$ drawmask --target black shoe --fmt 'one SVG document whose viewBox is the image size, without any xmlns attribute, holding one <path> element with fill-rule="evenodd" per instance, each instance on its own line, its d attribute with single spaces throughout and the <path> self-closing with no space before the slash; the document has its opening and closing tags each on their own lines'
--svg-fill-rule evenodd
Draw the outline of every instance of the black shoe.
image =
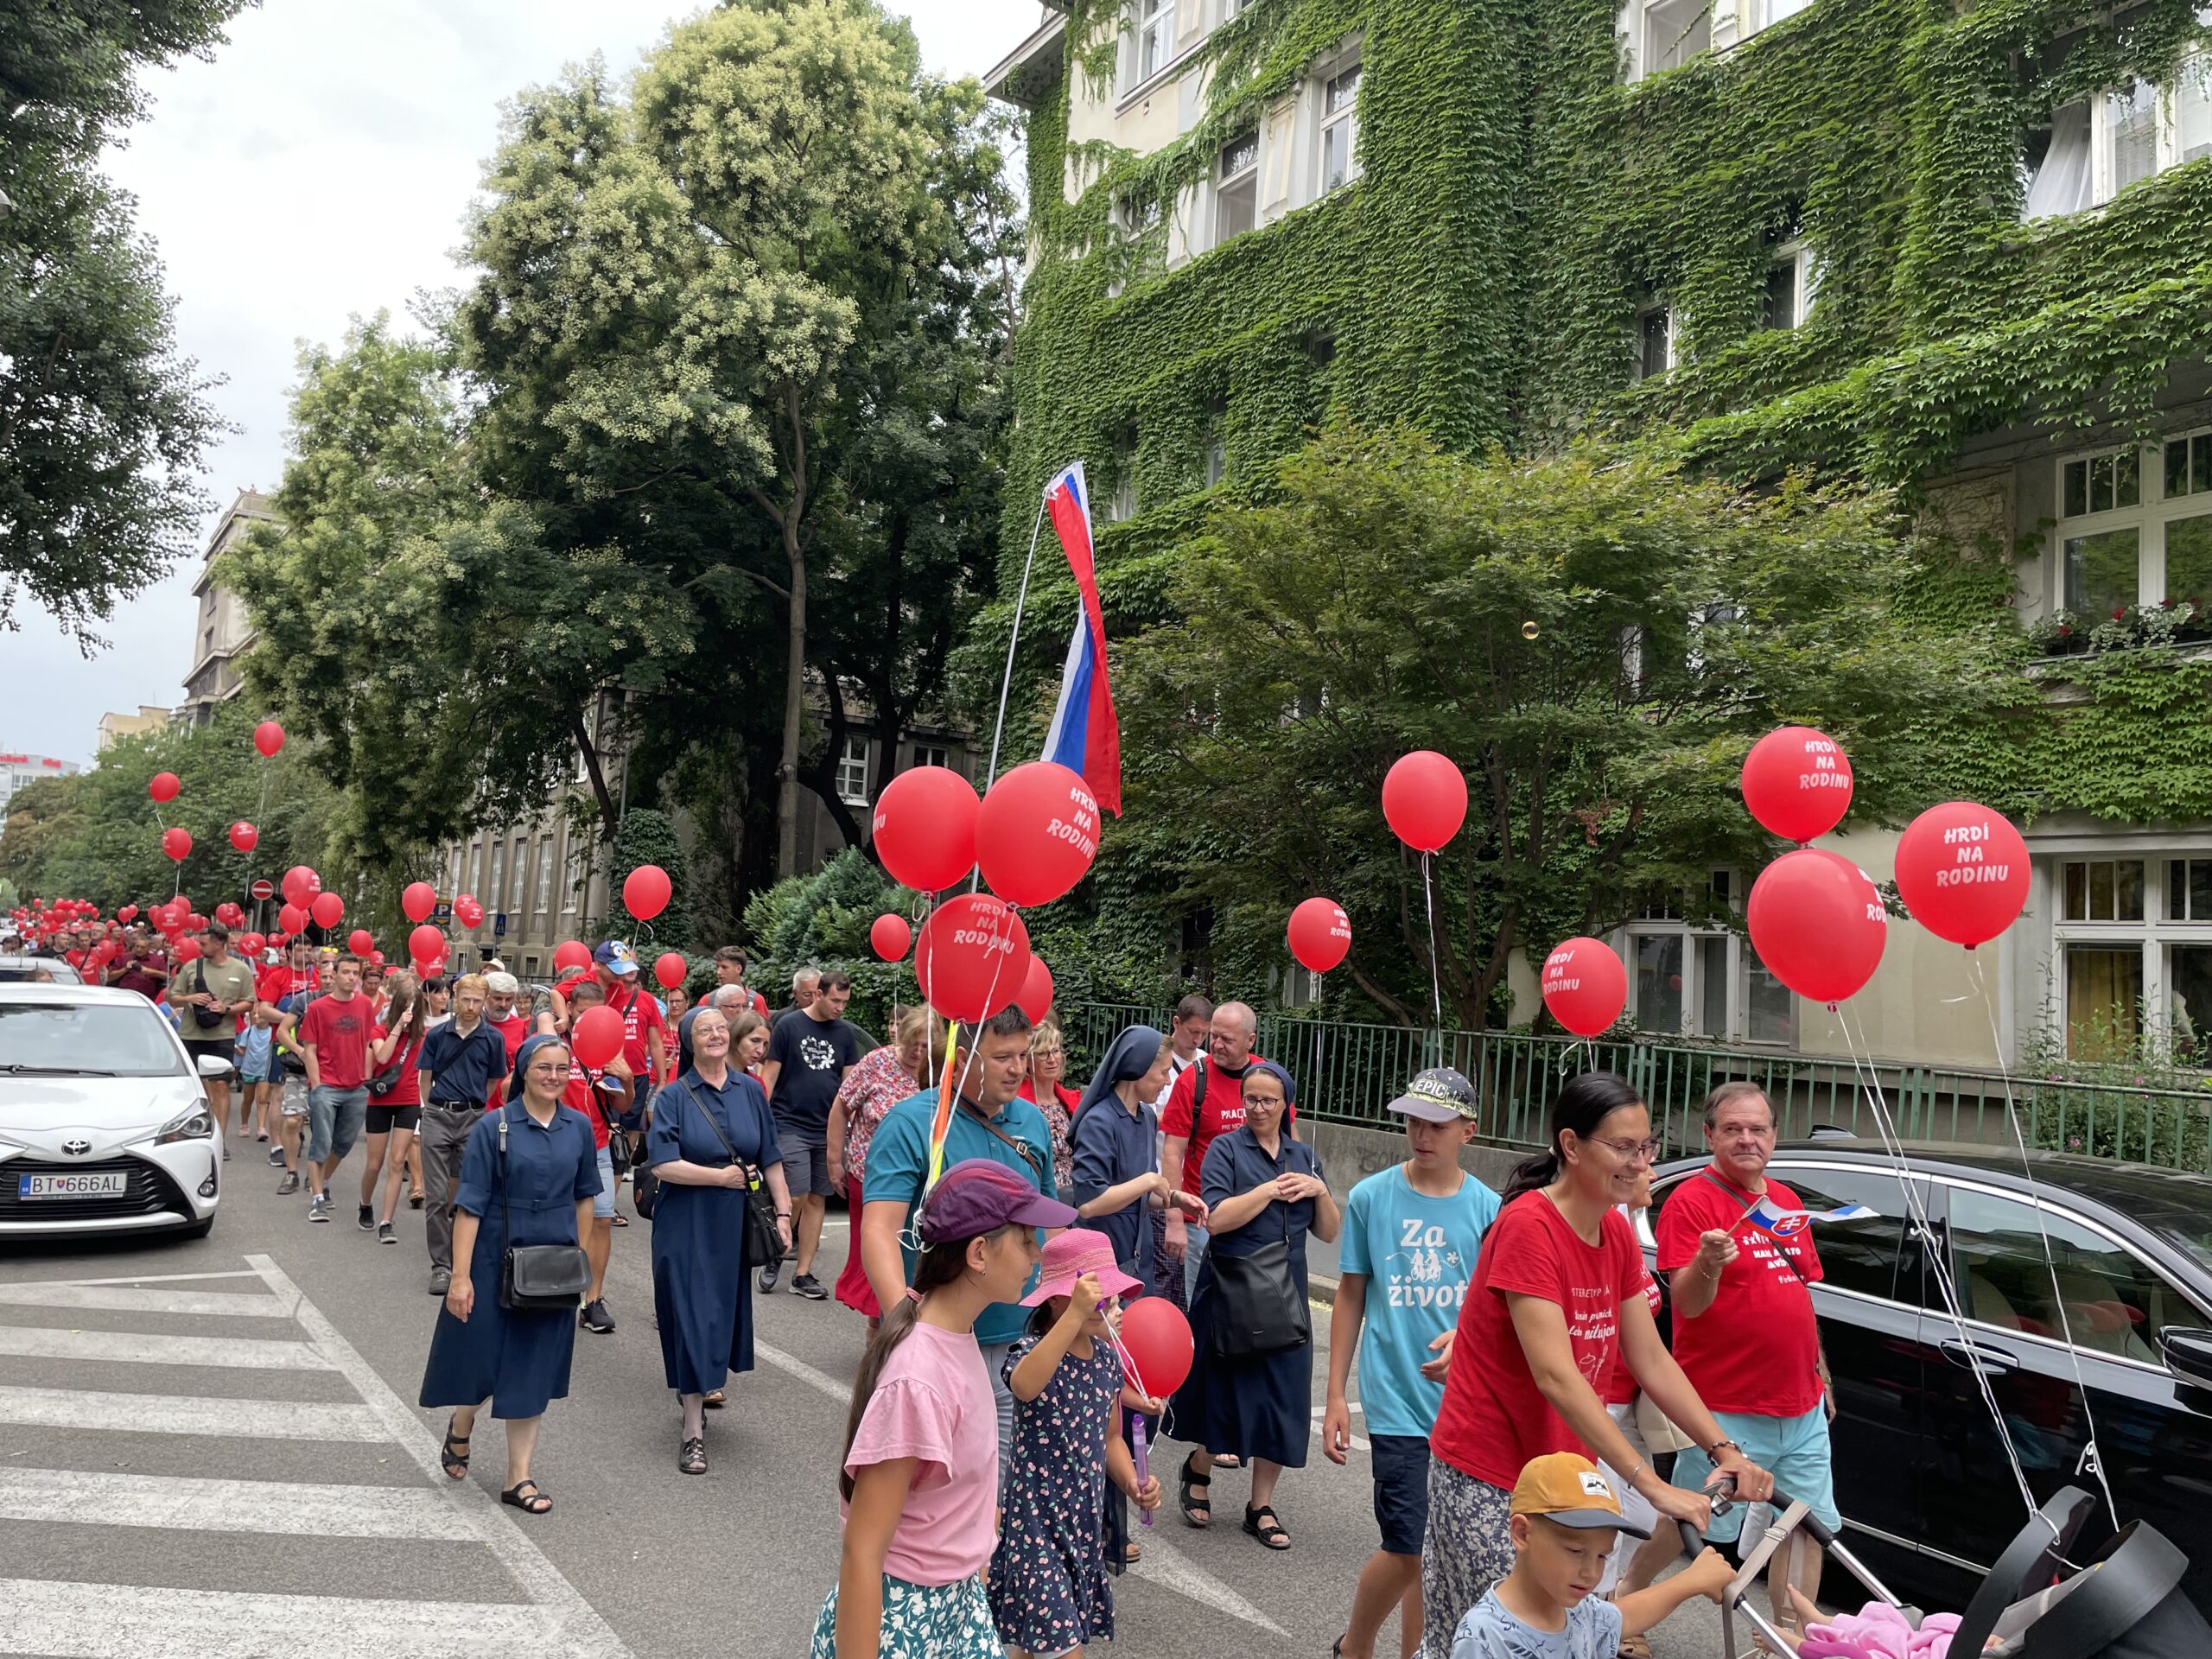
<svg viewBox="0 0 2212 1659">
<path fill-rule="evenodd" d="M 362 1231 L 372 1231 L 376 1226 L 372 1206 L 364 1203 L 358 1207 L 357 1227 Z"/>
<path fill-rule="evenodd" d="M 409 1204 L 411 1210 L 421 1211 L 424 1205 L 424 1196 L 418 1194 L 410 1196 Z"/>
<path fill-rule="evenodd" d="M 757 1274 L 757 1285 L 761 1294 L 772 1294 L 776 1288 L 780 1271 L 780 1263 L 760 1268 Z"/>
<path fill-rule="evenodd" d="M 383 1222 L 377 1226 L 376 1232 L 378 1242 L 384 1244 L 397 1244 L 395 1225 L 390 1222 Z"/>
<path fill-rule="evenodd" d="M 594 1299 L 582 1309 L 579 1315 L 580 1328 L 601 1334 L 613 1333 L 617 1327 L 603 1299 Z"/>
<path fill-rule="evenodd" d="M 278 1147 L 272 1147 L 269 1154 L 269 1163 L 272 1167 L 282 1168 L 284 1165 L 284 1157 L 282 1148 Z"/>
<path fill-rule="evenodd" d="M 827 1300 L 828 1292 L 811 1274 L 795 1275 L 791 1284 L 791 1292 L 807 1300 L 820 1301 Z"/>
<path fill-rule="evenodd" d="M 288 1171 L 281 1181 L 277 1192 L 277 1196 L 289 1196 L 300 1190 L 301 1178 L 296 1171 Z"/>
</svg>

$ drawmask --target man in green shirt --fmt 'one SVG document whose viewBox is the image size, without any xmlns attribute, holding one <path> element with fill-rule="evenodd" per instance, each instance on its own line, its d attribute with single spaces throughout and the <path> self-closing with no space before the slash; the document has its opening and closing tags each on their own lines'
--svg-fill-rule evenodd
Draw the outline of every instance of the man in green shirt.
<svg viewBox="0 0 2212 1659">
<path fill-rule="evenodd" d="M 231 951 L 229 930 L 221 922 L 209 921 L 202 935 L 201 955 L 179 969 L 172 978 L 169 996 L 180 1013 L 179 1033 L 196 1071 L 202 1057 L 214 1057 L 232 1066 L 239 1016 L 252 1014 L 257 994 L 252 969 Z M 220 1075 L 202 1075 L 201 1080 L 225 1161 L 231 1158 L 226 1122 L 232 1077 L 227 1070 Z"/>
</svg>

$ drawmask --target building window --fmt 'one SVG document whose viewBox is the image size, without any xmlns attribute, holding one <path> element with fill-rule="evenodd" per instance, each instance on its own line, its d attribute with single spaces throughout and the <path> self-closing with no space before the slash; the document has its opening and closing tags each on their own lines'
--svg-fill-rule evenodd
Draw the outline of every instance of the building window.
<svg viewBox="0 0 2212 1659">
<path fill-rule="evenodd" d="M 1321 115 L 1320 194 L 1330 193 L 1357 178 L 1357 97 L 1361 69 L 1356 63 L 1325 81 Z"/>
<path fill-rule="evenodd" d="M 1629 0 L 1628 77 L 1631 81 L 1673 69 L 1712 48 L 1713 0 Z"/>
<path fill-rule="evenodd" d="M 1158 195 L 1125 195 L 1119 203 L 1118 216 L 1124 235 L 1133 239 L 1141 237 L 1158 226 L 1161 219 L 1161 205 Z"/>
<path fill-rule="evenodd" d="M 2077 212 L 2108 201 L 2123 188 L 2212 153 L 2212 53 L 2198 53 L 2184 61 L 2170 86 L 2141 80 L 2055 110 L 2047 141 L 2037 133 L 2028 145 L 2035 168 L 2026 194 L 2024 216 L 2031 219 Z"/>
<path fill-rule="evenodd" d="M 549 916 L 552 913 L 551 898 L 555 864 L 553 837 L 550 834 L 540 836 L 537 845 L 537 889 L 535 908 L 539 914 Z"/>
<path fill-rule="evenodd" d="M 1636 379 L 1656 378 L 1674 367 L 1676 361 L 1675 321 L 1671 306 L 1662 303 L 1646 307 L 1637 313 Z"/>
<path fill-rule="evenodd" d="M 1802 242 L 1790 241 L 1775 250 L 1769 268 L 1763 321 L 1767 329 L 1796 329 L 1810 317 L 1817 285 L 1816 270 L 1811 251 Z"/>
<path fill-rule="evenodd" d="M 1133 16 L 1136 42 L 1133 62 L 1133 86 L 1147 81 L 1167 67 L 1173 58 L 1174 6 L 1172 0 L 1135 0 Z"/>
<path fill-rule="evenodd" d="M 1699 919 L 1684 919 L 1689 907 L 1680 896 L 1656 899 L 1629 925 L 1630 1017 L 1639 1029 L 1711 1042 L 1786 1046 L 1795 1039 L 1796 996 L 1769 972 L 1743 935 L 1711 918 L 1714 910 L 1734 911 L 1742 899 L 1734 871 L 1713 870 Z"/>
<path fill-rule="evenodd" d="M 1218 154 L 1215 198 L 1215 245 L 1253 229 L 1256 223 L 1259 146 L 1258 130 L 1253 129 L 1230 139 Z"/>
<path fill-rule="evenodd" d="M 2056 861 L 2051 872 L 2056 888 L 2052 992 L 2064 1020 L 2068 1052 L 2079 1058 L 2121 1058 L 2145 1036 L 2171 1039 L 2178 1055 L 2204 1056 L 2212 1026 L 2212 850 L 2191 849 L 2173 855 L 2139 857 L 2068 856 Z"/>
<path fill-rule="evenodd" d="M 473 895 L 484 891 L 482 881 L 486 850 L 483 842 L 480 842 L 474 849 L 470 862 L 470 880 L 465 890 Z"/>
<path fill-rule="evenodd" d="M 493 847 L 491 853 L 490 871 L 487 887 L 485 890 L 485 898 L 490 908 L 496 912 L 504 909 L 501 900 L 505 848 L 503 841 Z"/>
<path fill-rule="evenodd" d="M 2058 607 L 2093 626 L 2139 607 L 2193 606 L 2200 620 L 2212 599 L 2212 430 L 2173 435 L 2145 453 L 2133 446 L 2065 459 L 2059 463 L 2060 521 L 2054 535 L 2058 566 L 2054 598 Z"/>
<path fill-rule="evenodd" d="M 931 766 L 949 768 L 950 764 L 950 751 L 945 746 L 917 744 L 913 747 L 913 765 L 918 766 Z"/>
<path fill-rule="evenodd" d="M 1220 485 L 1225 480 L 1227 471 L 1226 443 L 1220 415 L 1217 414 L 1210 423 L 1207 441 L 1206 461 L 1206 484 L 1209 488 Z"/>
<path fill-rule="evenodd" d="M 845 739 L 836 774 L 836 787 L 839 799 L 851 805 L 865 805 L 868 800 L 868 760 L 869 741 L 864 736 L 849 736 Z"/>
</svg>

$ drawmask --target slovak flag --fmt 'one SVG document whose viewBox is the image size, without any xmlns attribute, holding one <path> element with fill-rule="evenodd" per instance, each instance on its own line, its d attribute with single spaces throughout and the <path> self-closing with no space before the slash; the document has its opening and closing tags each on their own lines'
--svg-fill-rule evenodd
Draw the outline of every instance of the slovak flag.
<svg viewBox="0 0 2212 1659">
<path fill-rule="evenodd" d="M 1041 758 L 1066 766 L 1082 776 L 1103 810 L 1121 814 L 1121 767 L 1117 719 L 1109 683 L 1106 639 L 1095 566 L 1087 483 L 1080 460 L 1063 469 L 1046 486 L 1046 501 L 1055 532 L 1069 561 L 1080 597 L 1080 607 L 1067 652 L 1060 691 Z"/>
<path fill-rule="evenodd" d="M 1871 1206 L 1857 1203 L 1847 1204 L 1829 1210 L 1812 1211 L 1802 1209 L 1781 1207 L 1771 1197 L 1762 1197 L 1746 1214 L 1752 1225 L 1777 1238 L 1789 1238 L 1802 1232 L 1813 1223 L 1840 1222 L 1874 1217 L 1879 1213 Z"/>
</svg>

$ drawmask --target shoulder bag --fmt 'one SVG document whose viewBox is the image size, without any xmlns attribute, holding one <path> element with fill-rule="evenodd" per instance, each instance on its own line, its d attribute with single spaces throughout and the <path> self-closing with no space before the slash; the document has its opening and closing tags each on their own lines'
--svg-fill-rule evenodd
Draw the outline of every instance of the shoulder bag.
<svg viewBox="0 0 2212 1659">
<path fill-rule="evenodd" d="M 1208 1250 L 1217 1303 L 1212 1319 L 1212 1350 L 1224 1358 L 1260 1357 L 1303 1345 L 1311 1341 L 1310 1312 L 1294 1272 L 1287 1243 L 1288 1224 L 1284 1218 L 1281 1235 L 1246 1255 L 1226 1255 L 1217 1248 Z M 1270 1212 L 1280 1200 L 1269 1200 Z"/>
<path fill-rule="evenodd" d="M 220 1007 L 212 1008 L 200 1004 L 191 1004 L 188 1008 L 197 1029 L 208 1030 L 219 1026 L 228 1015 L 226 1010 Z M 194 994 L 203 994 L 208 991 L 203 959 L 195 958 L 193 964 L 195 981 Z"/>
<path fill-rule="evenodd" d="M 508 1240 L 502 1264 L 499 1300 L 502 1308 L 518 1313 L 575 1312 L 591 1283 L 591 1268 L 584 1250 L 579 1245 L 556 1244 L 517 1246 L 512 1241 L 507 1155 L 507 1135 L 512 1105 L 502 1105 L 499 1129 L 502 1212 Z"/>
<path fill-rule="evenodd" d="M 401 1080 L 409 1060 L 410 1043 L 403 1033 L 391 1060 L 367 1079 L 365 1087 L 372 1099 L 382 1099 L 394 1091 Z"/>
<path fill-rule="evenodd" d="M 761 1170 L 757 1166 L 743 1165 L 746 1173 L 742 1262 L 747 1265 L 763 1267 L 782 1261 L 782 1248 L 772 1196 L 766 1187 Z M 724 1147 L 733 1166 L 741 1163 L 728 1136 L 709 1107 L 700 1098 L 686 1076 L 683 1082 L 685 1091 Z"/>
</svg>

